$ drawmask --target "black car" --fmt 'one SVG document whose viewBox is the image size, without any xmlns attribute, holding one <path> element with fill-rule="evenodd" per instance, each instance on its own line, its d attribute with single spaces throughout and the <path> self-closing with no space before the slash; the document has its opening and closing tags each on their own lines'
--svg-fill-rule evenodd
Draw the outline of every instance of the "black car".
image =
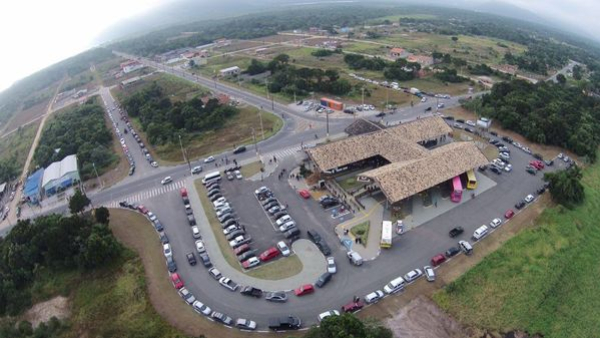
<svg viewBox="0 0 600 338">
<path fill-rule="evenodd" d="M 242 153 L 246 151 L 246 147 L 244 146 L 240 146 L 236 148 L 233 152 L 233 154 L 238 154 Z"/>
<path fill-rule="evenodd" d="M 161 244 L 165 244 L 169 243 L 169 240 L 165 232 L 160 232 L 159 235 L 159 237 Z"/>
<path fill-rule="evenodd" d="M 482 172 L 485 172 L 483 171 L 487 170 L 488 166 L 486 165 L 482 165 L 480 166 L 479 166 L 478 170 Z"/>
<path fill-rule="evenodd" d="M 496 139 L 490 139 L 489 143 L 493 145 L 495 145 L 499 143 L 500 142 Z"/>
<path fill-rule="evenodd" d="M 452 238 L 456 237 L 460 235 L 464 232 L 464 229 L 460 226 L 454 228 L 449 231 L 449 236 Z"/>
<path fill-rule="evenodd" d="M 135 166 L 131 166 L 129 172 L 129 176 L 133 175 L 135 171 Z"/>
<path fill-rule="evenodd" d="M 456 122 L 461 123 L 465 123 L 465 120 L 463 119 L 456 119 Z"/>
<path fill-rule="evenodd" d="M 261 205 L 264 206 L 265 206 L 271 203 L 276 202 L 277 202 L 277 199 L 273 198 L 275 197 L 271 197 L 261 202 Z"/>
<path fill-rule="evenodd" d="M 334 207 L 340 204 L 339 203 L 337 200 L 324 200 L 326 201 L 322 201 L 321 204 L 322 208 L 326 209 Z"/>
<path fill-rule="evenodd" d="M 312 242 L 317 243 L 321 241 L 322 239 L 321 237 L 317 232 L 313 231 L 307 231 L 307 235 Z"/>
<path fill-rule="evenodd" d="M 288 215 L 285 211 L 281 211 L 277 213 L 273 216 L 274 220 L 278 220 L 282 217 Z"/>
<path fill-rule="evenodd" d="M 507 136 L 502 136 L 502 139 L 507 142 L 510 143 L 514 142 L 513 141 L 513 139 Z"/>
<path fill-rule="evenodd" d="M 319 249 L 325 256 L 329 256 L 331 254 L 331 250 L 330 248 L 325 241 L 321 240 L 320 242 L 316 243 L 316 244 Z"/>
<path fill-rule="evenodd" d="M 155 229 L 159 232 L 162 232 L 164 229 L 164 227 L 161 222 L 157 220 L 154 224 Z"/>
<path fill-rule="evenodd" d="M 332 278 L 332 274 L 328 272 L 326 272 L 319 277 L 315 283 L 315 287 L 316 286 L 320 288 L 324 287 L 331 279 Z"/>
<path fill-rule="evenodd" d="M 343 112 L 347 114 L 354 114 L 354 111 L 353 111 L 349 109 L 344 109 Z"/>
<path fill-rule="evenodd" d="M 173 256 L 169 256 L 168 258 L 167 256 L 166 264 L 170 273 L 176 272 L 177 270 L 177 266 L 175 260 L 171 257 Z"/>
<path fill-rule="evenodd" d="M 457 247 L 451 247 L 445 252 L 445 256 L 448 258 L 452 257 L 456 255 L 460 252 L 460 249 Z"/>
<path fill-rule="evenodd" d="M 490 134 L 497 137 L 498 136 L 497 132 L 491 131 L 490 130 Z"/>
<path fill-rule="evenodd" d="M 537 171 L 534 167 L 530 166 L 527 166 L 526 169 L 526 171 L 532 175 L 536 175 Z"/>
<path fill-rule="evenodd" d="M 186 254 L 186 257 L 190 265 L 195 266 L 197 262 L 195 256 L 193 252 L 191 252 Z"/>
<path fill-rule="evenodd" d="M 196 225 L 196 220 L 194 216 L 192 215 L 188 215 L 188 222 L 190 226 L 192 226 Z"/>
<path fill-rule="evenodd" d="M 467 126 L 464 130 L 467 132 L 472 133 L 474 133 L 474 130 L 472 128 L 468 127 Z"/>
<path fill-rule="evenodd" d="M 124 208 L 128 208 L 129 207 L 129 203 L 125 201 L 121 201 L 120 203 L 119 201 L 119 205 Z"/>
<path fill-rule="evenodd" d="M 249 250 L 243 253 L 238 256 L 238 261 L 241 262 L 242 262 L 252 257 L 256 256 L 256 254 L 257 250 L 255 249 L 251 250 Z"/>
<path fill-rule="evenodd" d="M 491 166 L 490 168 L 490 172 L 491 171 L 497 174 L 498 175 L 500 175 L 502 172 L 499 168 L 495 166 Z"/>
<path fill-rule="evenodd" d="M 280 330 L 298 330 L 301 326 L 301 320 L 297 317 L 289 315 L 291 316 L 274 318 L 269 319 L 269 329 L 277 331 Z"/>
<path fill-rule="evenodd" d="M 135 203 L 130 203 L 128 207 L 129 207 L 129 209 L 135 210 L 137 211 L 139 205 Z"/>
<path fill-rule="evenodd" d="M 203 264 L 206 268 L 212 267 L 212 264 L 208 255 L 205 251 L 204 253 L 199 253 L 199 257 Z"/>
<path fill-rule="evenodd" d="M 543 187 L 541 187 L 536 191 L 538 195 L 539 195 L 543 194 L 546 190 L 546 188 L 542 186 Z"/>
<path fill-rule="evenodd" d="M 300 236 L 300 229 L 297 227 L 293 227 L 284 233 L 284 237 L 287 239 L 289 239 L 296 238 Z"/>
<path fill-rule="evenodd" d="M 452 116 L 446 116 L 442 118 L 444 118 L 444 119 L 452 121 L 454 120 L 454 117 Z"/>
<path fill-rule="evenodd" d="M 243 288 L 242 288 L 240 292 L 244 295 L 259 298 L 262 296 L 263 292 L 261 289 L 255 288 L 251 286 L 247 286 Z"/>
<path fill-rule="evenodd" d="M 525 205 L 526 204 L 525 201 L 522 200 L 520 201 L 515 204 L 515 208 L 518 209 L 522 209 Z"/>
<path fill-rule="evenodd" d="M 534 153 L 533 156 L 535 158 L 541 161 L 543 161 L 543 157 L 542 155 L 538 153 Z"/>
<path fill-rule="evenodd" d="M 375 115 L 375 117 L 377 117 L 381 118 L 385 116 L 385 113 L 383 112 L 381 112 Z"/>
<path fill-rule="evenodd" d="M 424 110 L 427 112 L 432 110 L 432 107 L 428 107 Z"/>
</svg>

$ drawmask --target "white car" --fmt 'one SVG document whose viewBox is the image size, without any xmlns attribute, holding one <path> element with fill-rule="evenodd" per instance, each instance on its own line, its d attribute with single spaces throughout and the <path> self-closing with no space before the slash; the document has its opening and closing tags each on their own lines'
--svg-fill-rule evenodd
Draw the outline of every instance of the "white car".
<svg viewBox="0 0 600 338">
<path fill-rule="evenodd" d="M 243 237 L 245 236 L 239 236 L 237 237 L 229 242 L 229 243 L 231 247 L 235 247 L 237 245 L 246 238 Z"/>
<path fill-rule="evenodd" d="M 534 200 L 534 196 L 530 194 L 525 197 L 525 201 L 528 203 L 530 203 Z"/>
<path fill-rule="evenodd" d="M 239 180 L 243 179 L 243 177 L 240 171 L 239 170 L 235 170 L 234 173 L 237 179 Z"/>
<path fill-rule="evenodd" d="M 207 157 L 209 158 L 204 159 L 204 163 L 210 163 L 215 161 L 215 158 L 212 156 Z"/>
<path fill-rule="evenodd" d="M 195 243 L 196 249 L 198 253 L 202 253 L 206 251 L 205 247 L 202 240 L 197 240 Z"/>
<path fill-rule="evenodd" d="M 375 291 L 365 296 L 364 299 L 367 304 L 371 304 L 376 302 L 383 298 L 385 296 L 383 292 L 384 291 L 378 290 Z"/>
<path fill-rule="evenodd" d="M 238 285 L 229 278 L 225 277 L 221 277 L 219 280 L 219 283 L 224 287 L 232 291 L 235 291 L 238 287 Z"/>
<path fill-rule="evenodd" d="M 193 169 L 192 167 L 191 174 L 197 174 L 201 172 L 202 172 L 202 167 L 200 166 L 195 166 Z"/>
<path fill-rule="evenodd" d="M 424 271 L 427 281 L 432 282 L 434 282 L 436 277 L 434 269 L 430 266 L 425 266 L 424 269 Z"/>
<path fill-rule="evenodd" d="M 501 225 L 502 223 L 501 219 L 499 218 L 495 218 L 495 220 L 494 218 L 490 224 L 491 227 L 494 228 L 495 228 Z"/>
<path fill-rule="evenodd" d="M 327 269 L 328 273 L 333 274 L 337 273 L 337 269 L 334 257 L 327 257 Z"/>
<path fill-rule="evenodd" d="M 172 178 L 169 176 L 165 177 L 162 181 L 161 179 L 161 184 L 164 185 L 168 184 L 172 182 Z"/>
<path fill-rule="evenodd" d="M 168 257 L 172 257 L 173 253 L 172 252 L 171 247 L 169 243 L 167 243 L 163 245 L 163 250 L 164 256 L 168 258 Z"/>
<path fill-rule="evenodd" d="M 147 215 L 149 219 L 153 222 L 156 222 L 158 220 L 156 215 L 155 215 L 150 211 L 145 215 Z"/>
<path fill-rule="evenodd" d="M 404 274 L 404 279 L 407 283 L 411 283 L 413 282 L 421 276 L 423 275 L 423 272 L 419 269 L 415 269 L 411 271 L 409 271 L 405 276 Z"/>
<path fill-rule="evenodd" d="M 235 225 L 231 225 L 229 226 L 223 230 L 224 235 L 227 235 L 233 232 L 234 231 L 238 230 L 238 227 Z"/>
<path fill-rule="evenodd" d="M 193 294 L 192 294 L 184 287 L 180 289 L 179 289 L 178 293 L 188 304 L 192 305 L 196 300 Z"/>
<path fill-rule="evenodd" d="M 509 154 L 505 152 L 500 152 L 498 156 L 500 157 L 498 158 L 505 160 L 509 160 L 510 158 L 510 154 Z"/>
<path fill-rule="evenodd" d="M 260 264 L 260 260 L 259 259 L 255 257 L 252 257 L 242 263 L 242 265 L 244 268 L 245 269 L 249 269 L 259 265 Z"/>
<path fill-rule="evenodd" d="M 475 122 L 471 121 L 472 120 L 468 120 L 464 123 L 470 126 L 474 127 L 476 126 Z"/>
<path fill-rule="evenodd" d="M 198 226 L 192 226 L 191 229 L 193 237 L 193 238 L 198 239 L 202 238 L 201 237 L 200 232 Z"/>
<path fill-rule="evenodd" d="M 290 221 L 286 223 L 285 223 L 279 227 L 279 229 L 281 232 L 285 232 L 289 230 L 294 227 L 296 225 L 294 221 Z"/>
<path fill-rule="evenodd" d="M 504 171 L 509 172 L 513 171 L 512 170 L 512 166 L 513 165 L 509 164 L 504 168 Z"/>
<path fill-rule="evenodd" d="M 437 106 L 438 109 L 444 108 L 445 104 L 444 106 L 444 103 L 439 103 Z"/>
<path fill-rule="evenodd" d="M 338 310 L 332 310 L 319 314 L 318 318 L 319 322 L 323 320 L 328 317 L 333 316 L 339 316 L 340 314 Z"/>
<path fill-rule="evenodd" d="M 559 153 L 558 156 L 559 159 L 562 159 L 563 157 L 563 153 Z"/>
<path fill-rule="evenodd" d="M 286 257 L 290 255 L 291 253 L 291 251 L 285 242 L 281 241 L 277 243 L 277 247 L 280 251 L 282 255 Z"/>
<path fill-rule="evenodd" d="M 205 305 L 201 302 L 197 300 L 193 303 L 194 312 L 195 310 L 196 312 L 204 315 L 209 316 L 212 312 L 211 308 Z"/>
<path fill-rule="evenodd" d="M 287 215 L 284 215 L 276 221 L 277 226 L 280 226 L 292 220 L 291 216 Z"/>
<path fill-rule="evenodd" d="M 236 320 L 236 324 L 235 324 L 238 328 L 248 330 L 255 330 L 257 325 L 254 321 L 241 318 L 240 318 Z"/>
<path fill-rule="evenodd" d="M 421 102 L 426 102 L 427 100 L 426 96 L 425 98 L 424 96 L 421 100 Z"/>
</svg>

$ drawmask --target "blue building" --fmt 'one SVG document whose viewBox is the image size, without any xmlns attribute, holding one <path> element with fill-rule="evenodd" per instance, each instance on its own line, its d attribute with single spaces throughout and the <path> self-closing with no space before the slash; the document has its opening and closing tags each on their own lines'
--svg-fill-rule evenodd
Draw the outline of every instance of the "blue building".
<svg viewBox="0 0 600 338">
<path fill-rule="evenodd" d="M 41 199 L 41 195 L 42 181 L 44 174 L 44 169 L 40 168 L 26 179 L 23 195 L 29 203 L 38 204 Z"/>
</svg>

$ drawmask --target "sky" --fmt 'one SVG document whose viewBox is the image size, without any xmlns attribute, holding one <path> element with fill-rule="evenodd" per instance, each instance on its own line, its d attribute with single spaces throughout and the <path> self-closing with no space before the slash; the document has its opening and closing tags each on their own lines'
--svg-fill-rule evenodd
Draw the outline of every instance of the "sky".
<svg viewBox="0 0 600 338">
<path fill-rule="evenodd" d="M 94 37 L 107 27 L 112 24 L 127 17 L 136 15 L 155 6 L 162 0 L 105 0 L 94 2 L 71 0 L 5 0 L 0 2 L 0 41 L 2 45 L 2 53 L 0 53 L 0 91 L 6 89 L 14 82 L 48 66 L 90 48 Z"/>
<path fill-rule="evenodd" d="M 0 91 L 6 89 L 14 82 L 48 66 L 92 47 L 91 43 L 104 29 L 121 20 L 141 13 L 169 0 L 105 0 L 91 3 L 73 0 L 6 0 L 0 2 L 0 41 L 3 47 L 0 56 Z M 502 0 L 508 3 L 524 8 L 540 16 L 559 20 L 579 28 L 584 34 L 594 36 L 600 33 L 600 20 L 597 20 L 597 13 L 600 13 L 600 0 Z M 480 3 L 488 0 L 466 0 L 467 2 Z"/>
</svg>

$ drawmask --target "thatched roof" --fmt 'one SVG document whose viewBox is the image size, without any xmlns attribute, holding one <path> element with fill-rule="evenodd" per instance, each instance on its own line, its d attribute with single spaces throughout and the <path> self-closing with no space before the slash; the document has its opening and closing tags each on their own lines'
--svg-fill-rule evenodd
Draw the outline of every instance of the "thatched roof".
<svg viewBox="0 0 600 338">
<path fill-rule="evenodd" d="M 346 127 L 344 131 L 351 136 L 355 136 L 373 132 L 381 130 L 385 128 L 384 126 L 377 122 L 375 122 L 361 118 L 355 121 L 347 127 Z"/>
<path fill-rule="evenodd" d="M 316 147 L 307 151 L 310 157 L 322 171 L 330 170 L 378 155 L 383 157 L 392 163 L 411 160 L 427 155 L 428 151 L 416 143 L 436 138 L 440 136 L 449 134 L 452 130 L 441 117 L 430 117 L 384 129 L 351 137 Z"/>
<path fill-rule="evenodd" d="M 455 142 L 429 151 L 428 156 L 408 161 L 394 163 L 366 172 L 360 175 L 373 179 L 379 186 L 390 202 L 394 203 L 441 183 L 481 165 L 488 163 L 487 159 L 479 149 L 471 142 Z"/>
</svg>

